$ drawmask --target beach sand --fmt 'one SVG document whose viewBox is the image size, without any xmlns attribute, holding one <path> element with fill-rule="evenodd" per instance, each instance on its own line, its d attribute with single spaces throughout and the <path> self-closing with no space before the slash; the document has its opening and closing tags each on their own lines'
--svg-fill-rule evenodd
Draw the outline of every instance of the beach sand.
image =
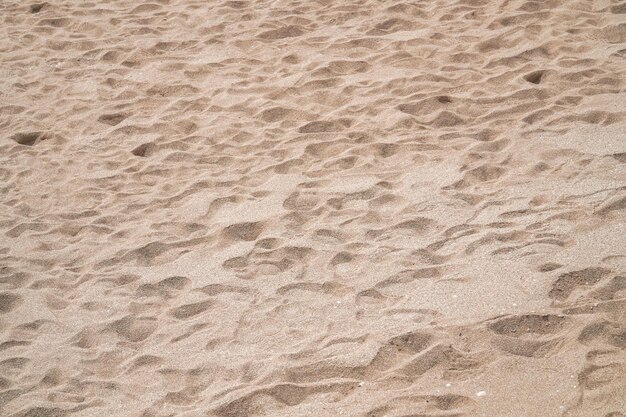
<svg viewBox="0 0 626 417">
<path fill-rule="evenodd" d="M 454 416 L 533 417 L 624 417 L 626 410 L 626 2 L 604 0 L 262 1 L 131 0 L 30 2 L 2 0 L 0 10 L 0 415 L 10 417 L 165 416 L 248 417 L 260 416 L 383 417 Z"/>
</svg>

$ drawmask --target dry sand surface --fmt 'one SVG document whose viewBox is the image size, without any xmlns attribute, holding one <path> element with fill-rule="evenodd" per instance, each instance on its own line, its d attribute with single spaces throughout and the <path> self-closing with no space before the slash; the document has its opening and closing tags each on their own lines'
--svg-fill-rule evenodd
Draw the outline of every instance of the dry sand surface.
<svg viewBox="0 0 626 417">
<path fill-rule="evenodd" d="M 626 408 L 626 2 L 606 0 L 253 1 L 131 0 L 31 2 L 0 0 L 0 414 L 4 417 L 166 416 L 231 417 L 280 416 L 362 417 L 475 416 L 512 417 L 625 417 Z"/>
</svg>

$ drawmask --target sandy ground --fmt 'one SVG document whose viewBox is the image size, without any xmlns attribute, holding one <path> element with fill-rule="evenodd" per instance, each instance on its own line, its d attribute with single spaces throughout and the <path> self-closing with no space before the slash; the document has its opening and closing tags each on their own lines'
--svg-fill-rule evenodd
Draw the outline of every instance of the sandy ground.
<svg viewBox="0 0 626 417">
<path fill-rule="evenodd" d="M 381 417 L 436 416 L 550 417 L 554 416 L 625 417 L 626 413 L 626 2 L 604 0 L 260 1 L 51 1 L 44 3 L 1 0 L 0 13 L 0 415 L 9 417 L 164 416 L 248 417 L 261 416 Z"/>
</svg>

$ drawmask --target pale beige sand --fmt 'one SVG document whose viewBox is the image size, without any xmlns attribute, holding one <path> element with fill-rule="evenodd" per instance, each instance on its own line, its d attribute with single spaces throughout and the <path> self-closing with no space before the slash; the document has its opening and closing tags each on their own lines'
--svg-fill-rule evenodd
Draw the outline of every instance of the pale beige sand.
<svg viewBox="0 0 626 417">
<path fill-rule="evenodd" d="M 155 417 L 351 416 L 355 417 L 446 416 L 626 416 L 626 2 L 604 0 L 260 1 L 51 1 L 39 4 L 2 0 L 0 12 L 0 416 L 32 417 L 134 416 Z"/>
</svg>

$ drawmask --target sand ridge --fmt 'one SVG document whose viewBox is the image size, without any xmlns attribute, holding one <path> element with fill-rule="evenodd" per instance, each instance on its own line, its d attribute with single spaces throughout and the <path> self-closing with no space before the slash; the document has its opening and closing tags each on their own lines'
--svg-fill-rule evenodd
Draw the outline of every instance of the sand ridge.
<svg viewBox="0 0 626 417">
<path fill-rule="evenodd" d="M 431 1 L 211 1 L 177 0 L 26 3 L 9 0 L 0 3 L 0 415 L 13 417 L 164 416 L 252 417 L 257 416 L 590 416 L 626 416 L 626 212 L 626 66 L 626 3 L 614 1 L 437 0 Z"/>
</svg>

